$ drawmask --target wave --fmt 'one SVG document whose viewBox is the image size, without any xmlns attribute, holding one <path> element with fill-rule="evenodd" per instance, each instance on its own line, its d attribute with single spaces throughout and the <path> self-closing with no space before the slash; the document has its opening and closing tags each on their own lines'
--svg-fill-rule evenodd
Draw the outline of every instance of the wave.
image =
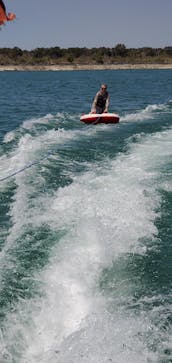
<svg viewBox="0 0 172 363">
<path fill-rule="evenodd" d="M 171 159 L 171 149 L 172 129 L 145 136 L 139 136 L 137 144 L 128 138 L 128 151 L 124 154 L 118 154 L 114 160 L 103 160 L 97 164 L 87 163 L 87 170 L 79 174 L 68 171 L 72 178 L 72 183 L 53 192 L 37 193 L 38 184 L 29 182 L 26 175 L 16 175 L 17 188 L 10 210 L 13 225 L 9 232 L 4 252 L 8 257 L 11 247 L 15 250 L 19 236 L 23 237 L 30 225 L 33 231 L 46 225 L 56 234 L 57 241 L 51 249 L 46 263 L 41 271 L 32 271 L 31 276 L 38 290 L 34 297 L 24 301 L 19 299 L 13 312 L 7 312 L 4 328 L 5 347 L 1 354 L 7 354 L 9 362 L 15 352 L 19 362 L 67 362 L 76 361 L 91 362 L 95 361 L 99 362 L 112 361 L 116 356 L 120 362 L 145 362 L 148 358 L 152 363 L 161 359 L 162 351 L 168 348 L 169 331 L 158 330 L 156 325 L 160 310 L 149 311 L 134 311 L 133 302 L 136 286 L 132 281 L 132 277 L 126 281 L 119 271 L 118 285 L 114 286 L 118 293 L 112 301 L 108 293 L 100 289 L 100 281 L 104 270 L 111 267 L 120 257 L 127 254 L 144 256 L 150 250 L 159 249 L 158 230 L 155 222 L 161 213 L 161 196 L 159 192 L 165 183 L 171 186 L 171 179 L 165 179 L 164 167 Z M 22 149 L 27 150 L 27 157 L 32 159 L 33 154 L 44 146 L 57 141 L 58 136 L 60 142 L 81 135 L 75 131 L 68 134 L 64 132 L 51 130 L 37 139 L 24 136 L 19 153 L 15 155 L 19 161 L 22 157 Z M 11 260 L 3 255 L 3 268 Z M 16 254 L 11 268 L 20 263 Z M 31 156 L 27 148 L 30 142 L 34 143 L 30 146 Z M 33 200 L 33 189 L 37 196 Z M 30 248 L 35 248 L 34 244 L 30 244 Z M 59 231 L 63 235 L 58 238 Z M 51 242 L 47 238 L 47 245 Z M 164 309 L 168 307 L 164 303 Z"/>
<path fill-rule="evenodd" d="M 36 130 L 38 127 L 38 131 L 39 135 L 41 132 L 40 125 L 45 126 L 53 128 L 57 127 L 65 130 L 67 125 L 74 126 L 81 126 L 81 123 L 77 123 L 80 118 L 80 114 L 72 114 L 64 112 L 60 112 L 54 115 L 52 114 L 48 114 L 42 117 L 37 118 L 33 118 L 28 120 L 23 121 L 22 125 L 18 129 L 8 132 L 5 136 L 3 142 L 8 144 L 16 138 L 18 142 L 19 137 L 23 136 L 23 132 L 27 130 L 30 131 Z M 161 104 L 147 105 L 144 110 L 139 110 L 134 113 L 129 113 L 120 116 L 120 122 L 130 121 L 134 122 L 139 121 L 143 121 L 147 119 L 153 119 L 157 113 L 172 112 L 171 101 L 166 102 L 168 103 Z M 42 132 L 48 131 L 43 127 Z M 100 125 L 98 126 L 102 127 L 105 125 Z M 68 132 L 70 129 L 67 128 Z"/>
<path fill-rule="evenodd" d="M 76 115 L 71 115 L 67 113 L 58 113 L 54 115 L 52 114 L 47 114 L 44 116 L 23 121 L 23 122 L 20 127 L 15 130 L 8 132 L 5 136 L 3 141 L 4 143 L 8 143 L 16 139 L 17 139 L 18 142 L 19 137 L 23 136 L 24 132 L 29 131 L 35 131 L 37 130 L 39 134 L 46 131 L 46 128 L 42 127 L 42 131 L 40 127 L 43 126 L 48 127 L 51 126 L 51 128 L 56 127 L 60 128 L 64 128 L 66 121 L 69 123 L 70 121 L 74 121 L 76 119 Z"/>
<path fill-rule="evenodd" d="M 136 111 L 138 112 L 128 114 L 124 116 L 121 117 L 121 121 L 130 121 L 134 122 L 148 120 L 146 119 L 151 119 L 155 118 L 157 114 L 160 114 L 166 112 L 170 113 L 169 112 L 171 107 L 170 106 L 170 102 L 163 104 L 159 104 L 149 105 L 144 108 L 146 109 L 140 110 Z M 172 108 L 171 111 L 172 113 Z"/>
<path fill-rule="evenodd" d="M 0 169 L 1 175 L 0 182 L 7 180 L 12 177 L 26 170 L 31 167 L 40 163 L 44 160 L 58 152 L 59 148 L 63 146 L 72 140 L 84 136 L 84 130 L 65 130 L 62 126 L 57 129 L 45 130 L 41 133 L 36 133 L 36 135 L 32 135 L 28 133 L 21 135 L 17 143 L 17 145 L 13 146 L 12 151 L 5 154 L 0 157 Z M 5 138 L 5 142 L 13 141 L 16 136 L 15 132 L 11 133 L 10 131 Z M 96 133 L 96 129 L 91 129 L 87 130 L 87 135 L 93 135 Z M 41 121 L 37 120 L 31 122 L 29 128 L 38 123 L 42 122 L 42 118 Z M 49 117 L 43 118 L 43 124 L 49 120 Z M 24 127 L 26 126 L 24 122 Z"/>
<path fill-rule="evenodd" d="M 97 128 L 88 127 L 85 129 L 64 129 L 64 122 L 71 125 L 80 116 L 76 115 L 72 115 L 64 113 L 57 113 L 56 115 L 48 114 L 43 117 L 24 121 L 20 128 L 7 133 L 4 138 L 4 143 L 10 143 L 16 140 L 16 144 L 11 146 L 15 148 L 7 158 L 4 154 L 1 158 L 1 163 L 2 177 L 0 178 L 0 182 L 4 181 L 40 163 L 44 160 L 58 151 L 58 146 L 56 150 L 50 148 L 56 141 L 57 145 L 61 144 L 60 138 L 64 143 L 73 138 L 81 136 L 84 134 L 88 136 L 94 135 L 98 132 Z M 126 116 L 121 116 L 120 123 L 142 121 L 148 119 L 153 119 L 157 113 L 169 112 L 171 108 L 171 103 L 170 100 L 167 104 L 161 104 L 149 105 L 144 109 L 135 113 L 124 115 Z M 40 144 L 43 143 L 46 147 L 43 149 L 45 153 L 36 159 L 33 158 L 35 151 L 35 146 L 37 143 L 37 150 L 41 150 Z M 28 156 L 28 149 L 32 157 L 32 159 L 27 160 Z M 107 129 L 107 125 L 100 125 L 101 129 Z M 46 127 L 41 130 L 36 128 L 41 125 Z M 22 158 L 20 156 L 16 158 L 16 154 L 22 152 Z M 6 170 L 6 164 L 10 164 L 8 169 Z M 24 152 L 26 156 L 26 161 L 23 157 Z M 47 142 L 49 149 L 46 153 L 47 149 Z M 37 130 L 33 135 L 33 130 Z M 51 126 L 51 130 L 47 128 Z M 27 131 L 31 132 L 31 134 L 26 132 Z M 17 148 L 19 152 L 16 152 Z"/>
</svg>

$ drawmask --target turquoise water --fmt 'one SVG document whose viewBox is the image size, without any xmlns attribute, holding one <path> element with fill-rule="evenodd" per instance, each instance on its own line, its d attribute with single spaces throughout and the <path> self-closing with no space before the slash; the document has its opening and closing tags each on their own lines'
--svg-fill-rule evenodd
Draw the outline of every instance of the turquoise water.
<svg viewBox="0 0 172 363">
<path fill-rule="evenodd" d="M 171 293 L 172 281 L 172 226 L 172 70 L 122 70 L 117 71 L 19 72 L 0 72 L 0 103 L 1 107 L 0 122 L 0 337 L 0 363 L 6 363 L 107 363 L 172 363 Z M 80 122 L 80 114 L 89 112 L 94 95 L 102 82 L 107 83 L 111 98 L 110 111 L 120 114 L 120 123 L 115 125 L 85 125 Z"/>
</svg>

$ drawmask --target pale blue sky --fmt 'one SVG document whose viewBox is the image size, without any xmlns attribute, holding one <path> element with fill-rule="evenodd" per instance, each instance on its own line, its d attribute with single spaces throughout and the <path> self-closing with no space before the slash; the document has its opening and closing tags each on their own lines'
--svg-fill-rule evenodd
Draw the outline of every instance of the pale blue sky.
<svg viewBox="0 0 172 363">
<path fill-rule="evenodd" d="M 159 47 L 172 46 L 172 0 L 73 0 L 4 0 L 8 12 L 12 11 L 16 13 L 17 19 L 13 22 L 7 24 L 0 33 L 0 47 L 17 47 L 30 50 L 39 47 L 47 47 L 58 46 L 62 48 L 75 47 L 85 47 L 89 48 L 102 46 L 109 47 L 113 47 L 119 43 L 125 44 L 127 48 L 135 48 L 147 46 L 154 47 Z"/>
</svg>

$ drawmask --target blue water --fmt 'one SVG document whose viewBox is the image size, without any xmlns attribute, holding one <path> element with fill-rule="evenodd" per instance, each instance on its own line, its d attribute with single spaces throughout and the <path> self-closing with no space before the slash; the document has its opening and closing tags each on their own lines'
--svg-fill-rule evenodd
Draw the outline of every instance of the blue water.
<svg viewBox="0 0 172 363">
<path fill-rule="evenodd" d="M 172 82 L 172 70 L 120 70 L 114 71 L 22 72 L 0 72 L 0 108 L 0 267 L 0 363 L 109 363 L 172 363 L 172 328 L 171 324 L 172 270 Z M 111 98 L 109 111 L 119 113 L 121 122 L 115 125 L 85 125 L 80 122 L 80 114 L 89 112 L 93 98 L 103 81 L 107 83 Z"/>
</svg>

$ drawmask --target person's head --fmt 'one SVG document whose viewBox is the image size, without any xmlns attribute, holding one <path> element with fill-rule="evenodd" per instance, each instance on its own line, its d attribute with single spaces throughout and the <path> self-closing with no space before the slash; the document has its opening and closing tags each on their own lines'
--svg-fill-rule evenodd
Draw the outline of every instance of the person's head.
<svg viewBox="0 0 172 363">
<path fill-rule="evenodd" d="M 101 86 L 101 90 L 102 92 L 106 92 L 107 90 L 107 85 L 106 84 L 102 84 Z"/>
</svg>

